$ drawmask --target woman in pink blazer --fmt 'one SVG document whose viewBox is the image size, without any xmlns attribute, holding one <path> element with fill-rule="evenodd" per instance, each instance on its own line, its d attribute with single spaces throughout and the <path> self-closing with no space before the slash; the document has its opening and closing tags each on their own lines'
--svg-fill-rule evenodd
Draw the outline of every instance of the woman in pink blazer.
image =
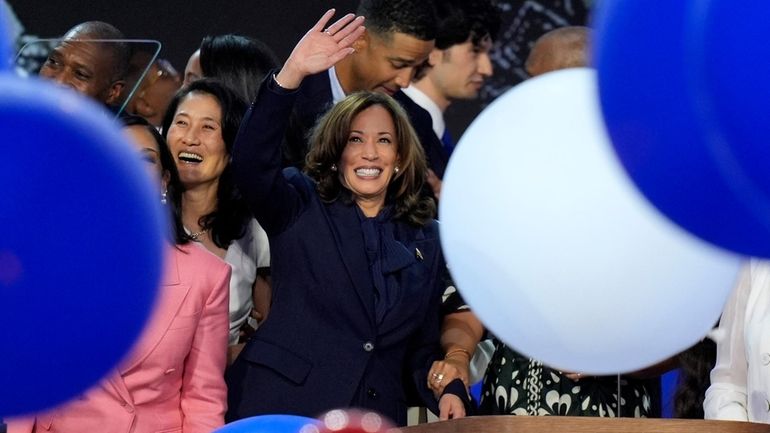
<svg viewBox="0 0 770 433">
<path fill-rule="evenodd" d="M 181 189 L 173 158 L 165 143 L 154 128 L 141 119 L 128 119 L 125 129 L 148 163 L 148 169 L 162 186 L 160 200 L 167 201 L 171 210 L 175 245 L 168 245 L 164 273 L 155 310 L 139 340 L 127 358 L 103 381 L 75 399 L 34 418 L 9 422 L 9 433 L 28 432 L 172 433 L 209 433 L 223 424 L 226 407 L 226 389 L 223 377 L 226 362 L 228 331 L 228 304 L 230 269 L 223 261 L 188 239 L 178 215 Z"/>
</svg>

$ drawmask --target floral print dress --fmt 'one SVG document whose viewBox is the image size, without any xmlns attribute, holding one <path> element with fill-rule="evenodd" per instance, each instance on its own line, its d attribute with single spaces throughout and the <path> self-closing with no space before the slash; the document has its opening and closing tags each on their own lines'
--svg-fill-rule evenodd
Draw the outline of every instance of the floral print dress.
<svg viewBox="0 0 770 433">
<path fill-rule="evenodd" d="M 577 381 L 570 380 L 562 372 L 549 368 L 538 361 L 522 356 L 495 338 L 495 351 L 484 378 L 479 413 L 491 415 L 511 414 L 516 415 L 544 415 L 622 417 L 646 417 L 650 415 L 651 407 L 651 399 L 643 381 L 620 376 L 621 396 L 619 411 L 617 399 L 618 376 L 584 377 Z"/>
</svg>

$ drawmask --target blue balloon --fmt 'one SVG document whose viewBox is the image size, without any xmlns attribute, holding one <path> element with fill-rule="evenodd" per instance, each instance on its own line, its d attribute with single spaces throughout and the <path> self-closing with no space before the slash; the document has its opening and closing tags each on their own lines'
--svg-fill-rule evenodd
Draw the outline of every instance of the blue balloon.
<svg viewBox="0 0 770 433">
<path fill-rule="evenodd" d="M 770 146 L 766 145 L 770 133 L 770 124 L 767 120 L 767 106 L 770 99 L 770 57 L 762 53 L 765 41 L 770 35 L 766 17 L 770 15 L 770 2 L 732 2 L 715 0 L 706 2 L 693 2 L 692 15 L 703 19 L 691 20 L 691 55 L 686 57 L 689 62 L 686 66 L 691 75 L 691 80 L 699 91 L 695 106 L 706 125 L 713 125 L 706 136 L 712 141 L 711 145 L 718 153 L 716 160 L 724 173 L 733 173 L 744 177 L 739 179 L 754 196 L 761 195 L 762 199 L 758 204 L 766 204 L 770 195 L 770 174 L 767 169 L 770 162 Z M 763 214 L 770 214 L 765 208 Z"/>
<path fill-rule="evenodd" d="M 0 417 L 32 412 L 64 402 L 97 382 L 124 357 L 140 333 L 152 307 L 162 269 L 163 253 L 168 235 L 168 218 L 159 204 L 159 187 L 149 178 L 139 156 L 104 110 L 73 92 L 35 80 L 23 80 L 0 74 L 0 130 L 3 152 L 0 162 L 0 303 L 4 312 L 0 316 Z"/>
<path fill-rule="evenodd" d="M 0 71 L 7 69 L 9 67 L 11 58 L 11 48 L 12 41 L 10 41 L 7 23 L 8 18 L 5 10 L 8 6 L 4 4 L 0 4 Z"/>
<path fill-rule="evenodd" d="M 261 415 L 240 420 L 226 425 L 215 431 L 215 433 L 294 433 L 317 432 L 318 429 L 303 428 L 309 426 L 320 426 L 320 422 L 316 419 L 293 415 Z"/>
<path fill-rule="evenodd" d="M 600 97 L 605 121 L 615 149 L 625 168 L 643 194 L 660 210 L 674 221 L 696 235 L 715 244 L 743 254 L 770 257 L 770 202 L 759 190 L 740 163 L 732 164 L 724 156 L 737 149 L 735 141 L 725 142 L 718 124 L 709 121 L 702 108 L 703 103 L 711 100 L 720 105 L 730 101 L 719 88 L 724 84 L 718 74 L 699 79 L 704 70 L 694 68 L 698 53 L 708 53 L 714 63 L 724 61 L 706 42 L 723 36 L 708 28 L 709 38 L 699 37 L 698 27 L 708 25 L 698 13 L 698 2 L 686 1 L 665 3 L 665 13 L 643 0 L 616 0 L 599 3 L 597 11 L 594 60 L 599 72 Z M 746 106 L 732 104 L 719 110 L 743 110 Z M 759 162 L 767 167 L 767 157 Z M 764 15 L 755 12 L 757 21 Z M 732 60 L 720 66 L 733 65 Z M 729 67 L 725 73 L 735 72 Z"/>
</svg>

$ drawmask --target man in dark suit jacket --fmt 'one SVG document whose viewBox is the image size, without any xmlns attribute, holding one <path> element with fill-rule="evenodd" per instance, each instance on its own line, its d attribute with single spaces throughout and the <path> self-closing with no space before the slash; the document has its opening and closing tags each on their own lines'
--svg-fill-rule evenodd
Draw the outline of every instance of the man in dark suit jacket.
<svg viewBox="0 0 770 433">
<path fill-rule="evenodd" d="M 377 91 L 389 94 L 399 101 L 408 113 L 426 154 L 430 167 L 438 177 L 442 177 L 448 160 L 448 155 L 433 132 L 430 115 L 399 90 L 409 85 L 418 67 L 424 63 L 434 46 L 435 32 L 435 12 L 432 2 L 424 0 L 362 0 L 356 13 L 366 17 L 366 31 L 353 45 L 355 52 L 328 70 L 308 77 L 303 81 L 284 144 L 284 165 L 302 168 L 307 150 L 307 135 L 320 115 L 336 102 L 353 92 L 364 90 Z"/>
</svg>

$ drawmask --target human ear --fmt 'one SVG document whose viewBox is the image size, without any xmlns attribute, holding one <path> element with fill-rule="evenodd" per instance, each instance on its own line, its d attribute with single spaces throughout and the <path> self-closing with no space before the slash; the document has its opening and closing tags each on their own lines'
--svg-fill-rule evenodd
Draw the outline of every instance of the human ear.
<svg viewBox="0 0 770 433">
<path fill-rule="evenodd" d="M 360 52 L 368 48 L 370 41 L 371 36 L 367 30 L 364 30 L 364 33 L 357 39 L 353 42 L 352 47 L 356 52 Z"/>
<path fill-rule="evenodd" d="M 428 57 L 427 62 L 429 66 L 433 67 L 440 63 L 441 60 L 443 56 L 444 50 L 439 50 L 441 49 L 434 48 L 431 52 Z"/>
<path fill-rule="evenodd" d="M 115 103 L 118 99 L 122 91 L 125 86 L 125 81 L 119 80 L 112 83 L 108 91 L 107 97 L 105 101 L 106 104 L 111 105 Z"/>
</svg>

